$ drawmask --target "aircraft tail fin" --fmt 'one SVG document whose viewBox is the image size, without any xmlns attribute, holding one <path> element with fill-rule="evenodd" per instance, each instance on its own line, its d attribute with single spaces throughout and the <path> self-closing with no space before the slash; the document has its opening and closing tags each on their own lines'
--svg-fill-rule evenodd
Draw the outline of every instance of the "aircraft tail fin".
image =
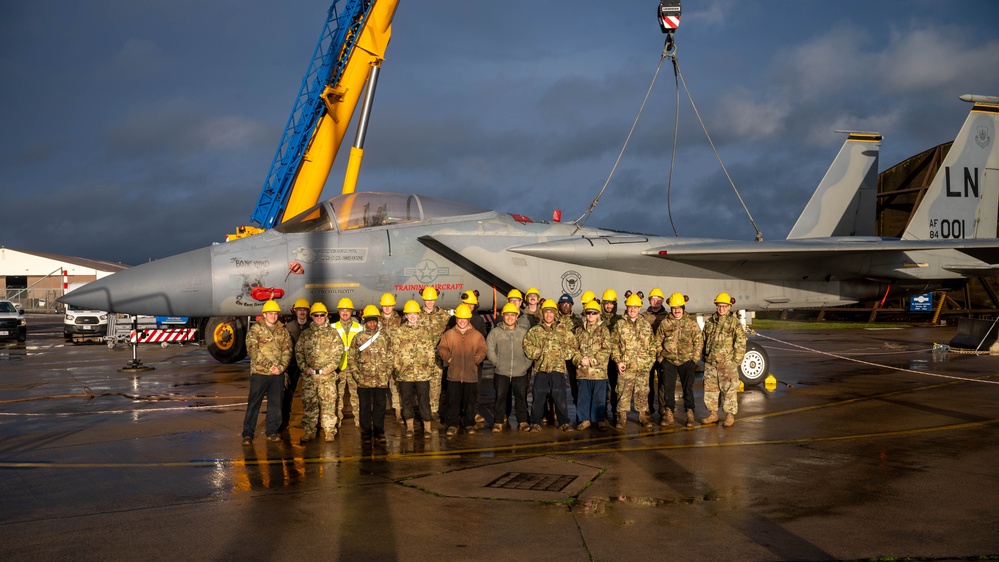
<svg viewBox="0 0 999 562">
<path fill-rule="evenodd" d="M 793 239 L 839 236 L 875 236 L 875 223 L 878 164 L 881 134 L 868 132 L 849 132 L 847 139 L 787 237 Z"/>
<path fill-rule="evenodd" d="M 997 238 L 997 214 L 999 210 L 999 151 L 995 138 L 999 115 L 999 97 L 963 95 L 960 99 L 975 103 L 944 161 L 934 177 L 913 215 L 903 235 L 902 239 L 940 239 Z"/>
</svg>

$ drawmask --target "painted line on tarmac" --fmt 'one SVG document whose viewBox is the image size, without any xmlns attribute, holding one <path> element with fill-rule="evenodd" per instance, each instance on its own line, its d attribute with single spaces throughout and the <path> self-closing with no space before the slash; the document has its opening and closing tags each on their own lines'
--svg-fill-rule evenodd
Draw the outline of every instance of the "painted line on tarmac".
<svg viewBox="0 0 999 562">
<path fill-rule="evenodd" d="M 464 458 L 471 454 L 487 452 L 492 453 L 500 452 L 520 457 L 522 446 L 505 446 L 503 447 L 408 453 L 391 453 L 380 455 L 356 455 L 325 457 L 285 457 L 269 459 L 225 459 L 172 462 L 96 463 L 22 462 L 0 462 L 0 469 L 28 469 L 51 468 L 63 469 L 124 468 L 184 468 L 263 466 L 285 464 L 292 461 L 310 464 L 320 464 L 383 461 L 426 460 L 454 460 Z M 664 450 L 697 449 L 817 443 L 917 435 L 966 429 L 999 424 L 999 417 L 994 419 L 920 428 L 835 436 L 767 440 L 700 443 L 685 443 L 622 447 L 580 448 L 565 450 L 550 450 L 553 445 L 579 445 L 580 441 L 570 441 L 557 444 L 552 442 L 533 444 L 533 448 L 548 447 L 546 451 L 522 456 L 558 456 L 657 451 Z M 645 437 L 663 435 L 653 433 L 628 437 Z"/>
<path fill-rule="evenodd" d="M 0 412 L 0 416 L 21 417 L 51 417 L 108 414 L 143 414 L 176 411 L 207 410 L 227 409 L 238 407 L 246 407 L 248 403 L 238 403 L 215 405 L 170 407 L 160 408 L 146 408 L 126 409 L 93 411 L 71 412 L 41 412 L 37 413 L 27 412 Z M 196 401 L 212 399 L 189 398 L 184 400 Z"/>
</svg>

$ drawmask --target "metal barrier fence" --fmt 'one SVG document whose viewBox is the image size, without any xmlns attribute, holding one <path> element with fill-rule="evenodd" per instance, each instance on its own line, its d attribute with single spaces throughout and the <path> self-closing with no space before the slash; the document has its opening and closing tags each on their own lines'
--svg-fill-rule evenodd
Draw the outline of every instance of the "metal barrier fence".
<svg viewBox="0 0 999 562">
<path fill-rule="evenodd" d="M 14 289 L 8 288 L 5 292 L 5 298 L 18 306 L 22 307 L 26 312 L 43 313 L 47 313 L 62 312 L 64 308 L 62 304 L 56 302 L 56 299 L 62 296 L 64 292 L 62 288 L 42 288 Z"/>
</svg>

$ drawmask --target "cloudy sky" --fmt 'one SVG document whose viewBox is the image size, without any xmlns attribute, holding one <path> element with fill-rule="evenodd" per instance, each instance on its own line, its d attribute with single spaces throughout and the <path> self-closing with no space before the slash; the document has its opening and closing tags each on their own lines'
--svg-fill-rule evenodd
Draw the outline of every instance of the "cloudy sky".
<svg viewBox="0 0 999 562">
<path fill-rule="evenodd" d="M 137 264 L 221 241 L 236 225 L 248 223 L 327 11 L 329 0 L 264 1 L 260 0 L 8 0 L 0 3 L 0 148 L 1 246 Z M 358 190 L 421 193 L 545 219 L 560 208 L 566 221 L 579 217 L 606 181 L 660 62 L 663 38 L 655 18 L 657 0 L 401 0 L 377 93 Z M 956 98 L 965 93 L 999 95 L 999 3 L 991 1 L 810 1 L 686 0 L 677 40 L 680 72 L 734 180 L 767 240 L 784 238 L 844 140 L 836 129 L 879 131 L 884 135 L 881 169 L 954 137 L 970 107 Z M 587 225 L 672 235 L 665 200 L 676 102 L 675 78 L 667 61 L 622 161 Z M 704 138 L 685 93 L 681 92 L 679 137 L 671 200 L 678 234 L 752 240 L 753 230 Z M 337 195 L 353 130 L 352 126 L 323 196 Z"/>
</svg>

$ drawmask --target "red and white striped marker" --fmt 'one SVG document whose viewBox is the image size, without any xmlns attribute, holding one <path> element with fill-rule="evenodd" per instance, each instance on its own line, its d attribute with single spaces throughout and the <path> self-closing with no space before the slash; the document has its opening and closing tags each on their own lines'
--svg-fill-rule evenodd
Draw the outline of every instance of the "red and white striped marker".
<svg viewBox="0 0 999 562">
<path fill-rule="evenodd" d="M 68 273 L 67 269 L 62 271 L 63 279 L 63 285 L 64 293 L 68 288 Z"/>
<path fill-rule="evenodd" d="M 172 328 L 170 329 L 160 329 L 140 330 L 140 336 L 136 341 L 136 331 L 132 330 L 129 337 L 131 343 L 153 343 L 193 341 L 195 338 L 196 328 Z"/>
<path fill-rule="evenodd" d="M 679 25 L 680 21 L 680 16 L 662 16 L 661 19 L 662 27 L 665 29 L 677 29 Z"/>
</svg>

